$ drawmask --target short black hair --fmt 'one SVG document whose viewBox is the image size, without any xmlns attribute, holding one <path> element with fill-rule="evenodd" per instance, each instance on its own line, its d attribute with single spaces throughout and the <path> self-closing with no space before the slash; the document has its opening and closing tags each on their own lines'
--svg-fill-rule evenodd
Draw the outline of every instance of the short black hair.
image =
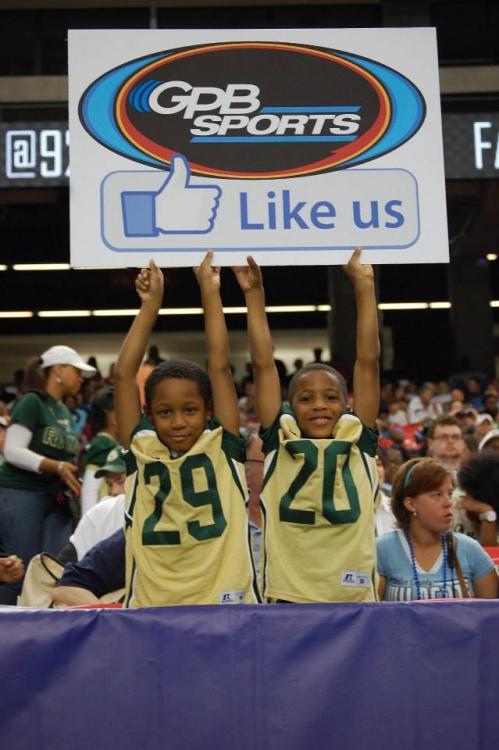
<svg viewBox="0 0 499 750">
<path fill-rule="evenodd" d="M 499 510 L 499 454 L 494 451 L 484 451 L 470 457 L 459 469 L 457 477 L 459 486 L 469 495 L 476 500 L 491 505 L 497 513 Z"/>
<path fill-rule="evenodd" d="M 323 370 L 334 376 L 338 381 L 341 394 L 346 404 L 348 401 L 348 391 L 345 379 L 336 369 L 324 363 L 314 362 L 304 366 L 294 374 L 290 381 L 288 388 L 288 399 L 291 403 L 296 387 L 296 384 L 300 377 L 311 371 L 319 370 Z"/>
<path fill-rule="evenodd" d="M 200 394 L 205 402 L 206 406 L 210 407 L 212 403 L 212 393 L 209 378 L 206 372 L 196 363 L 189 360 L 177 359 L 170 359 L 161 363 L 150 373 L 145 382 L 144 389 L 146 407 L 150 410 L 155 386 L 161 381 L 169 378 L 186 379 L 195 382 L 198 386 Z"/>
</svg>

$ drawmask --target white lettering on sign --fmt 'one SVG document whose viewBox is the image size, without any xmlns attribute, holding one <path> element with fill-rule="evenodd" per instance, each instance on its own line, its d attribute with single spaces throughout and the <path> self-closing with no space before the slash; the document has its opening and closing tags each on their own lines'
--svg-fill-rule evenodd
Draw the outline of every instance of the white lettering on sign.
<svg viewBox="0 0 499 750">
<path fill-rule="evenodd" d="M 495 141 L 492 132 L 485 133 L 482 131 L 491 131 L 493 124 L 489 121 L 475 121 L 473 125 L 475 164 L 476 168 L 480 170 L 484 169 L 484 164 L 483 151 L 492 151 L 494 154 L 494 168 L 499 169 L 499 128 L 496 134 Z"/>
<path fill-rule="evenodd" d="M 34 128 L 32 129 L 8 129 L 5 134 L 5 176 L 10 179 L 24 179 L 35 180 L 40 177 L 44 179 L 60 179 L 69 175 L 68 156 L 69 134 L 68 129 L 46 128 Z"/>
</svg>

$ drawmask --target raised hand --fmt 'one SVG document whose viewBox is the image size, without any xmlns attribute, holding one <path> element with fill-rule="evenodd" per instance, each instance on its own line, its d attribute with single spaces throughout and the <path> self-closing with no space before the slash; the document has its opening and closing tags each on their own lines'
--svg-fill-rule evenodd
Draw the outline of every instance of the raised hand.
<svg viewBox="0 0 499 750">
<path fill-rule="evenodd" d="M 362 264 L 360 260 L 362 249 L 361 247 L 356 247 L 348 263 L 342 268 L 353 283 L 365 280 L 370 281 L 374 281 L 374 274 L 373 267 L 369 264 Z"/>
<path fill-rule="evenodd" d="M 247 266 L 233 267 L 232 269 L 241 288 L 244 293 L 254 290 L 263 290 L 263 281 L 260 267 L 258 265 L 251 255 L 247 257 L 248 264 Z"/>
<path fill-rule="evenodd" d="M 151 302 L 160 307 L 163 299 L 164 279 L 163 274 L 161 270 L 151 258 L 148 268 L 141 269 L 135 281 L 135 288 L 143 304 L 144 303 Z"/>
<path fill-rule="evenodd" d="M 220 275 L 221 267 L 215 267 L 211 265 L 213 258 L 213 251 L 209 250 L 207 253 L 201 264 L 193 269 L 196 278 L 200 287 L 203 292 L 214 291 L 219 291 L 221 283 Z"/>
</svg>

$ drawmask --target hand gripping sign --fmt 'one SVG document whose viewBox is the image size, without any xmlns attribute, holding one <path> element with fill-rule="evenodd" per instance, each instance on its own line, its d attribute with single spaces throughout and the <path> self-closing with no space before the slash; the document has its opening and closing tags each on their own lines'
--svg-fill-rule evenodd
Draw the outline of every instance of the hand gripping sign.
<svg viewBox="0 0 499 750">
<path fill-rule="evenodd" d="M 187 160 L 182 155 L 177 155 L 172 158 L 170 172 L 158 192 L 140 191 L 123 191 L 121 195 L 124 231 L 126 237 L 149 237 L 161 234 L 202 234 L 212 231 L 221 194 L 219 186 L 190 184 L 190 169 Z"/>
</svg>

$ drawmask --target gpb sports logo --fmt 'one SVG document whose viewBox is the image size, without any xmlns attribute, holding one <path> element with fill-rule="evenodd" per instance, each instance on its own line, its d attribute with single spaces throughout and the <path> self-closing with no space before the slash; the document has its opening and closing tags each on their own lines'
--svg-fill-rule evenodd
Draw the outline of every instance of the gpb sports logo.
<svg viewBox="0 0 499 750">
<path fill-rule="evenodd" d="M 192 171 L 200 175 L 240 179 L 299 176 L 342 169 L 375 159 L 399 147 L 416 133 L 425 118 L 425 103 L 421 93 L 413 83 L 393 69 L 373 60 L 338 50 L 276 42 L 228 42 L 164 51 L 131 61 L 108 72 L 91 84 L 82 97 L 79 106 L 80 120 L 88 132 L 104 146 L 134 161 L 159 168 L 167 168 L 174 154 L 179 153 L 186 157 Z"/>
</svg>

